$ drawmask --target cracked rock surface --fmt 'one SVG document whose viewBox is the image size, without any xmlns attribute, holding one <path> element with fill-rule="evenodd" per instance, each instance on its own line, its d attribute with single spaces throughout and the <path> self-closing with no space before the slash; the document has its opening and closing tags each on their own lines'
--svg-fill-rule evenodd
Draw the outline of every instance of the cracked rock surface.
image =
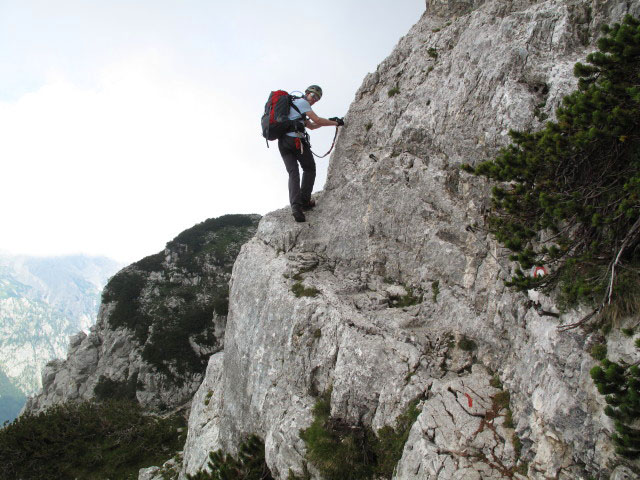
<svg viewBox="0 0 640 480">
<path fill-rule="evenodd" d="M 423 405 L 422 411 L 412 429 L 401 461 L 397 468 L 396 478 L 406 479 L 449 478 L 473 478 L 494 479 L 507 478 L 514 475 L 517 457 L 513 444 L 513 430 L 504 426 L 508 409 L 497 400 L 502 391 L 490 385 L 491 378 L 484 367 L 475 364 L 470 375 L 434 381 L 429 398 Z"/>
</svg>

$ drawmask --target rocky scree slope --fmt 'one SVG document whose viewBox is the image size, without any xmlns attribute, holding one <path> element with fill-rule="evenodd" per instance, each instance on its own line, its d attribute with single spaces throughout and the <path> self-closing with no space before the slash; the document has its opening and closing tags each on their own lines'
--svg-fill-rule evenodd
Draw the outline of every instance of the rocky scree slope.
<svg viewBox="0 0 640 480">
<path fill-rule="evenodd" d="M 533 293 L 528 297 L 505 289 L 503 282 L 510 267 L 502 250 L 473 224 L 481 225 L 490 187 L 482 180 L 461 172 L 459 166 L 492 158 L 508 142 L 507 129 L 538 129 L 553 113 L 563 97 L 577 86 L 572 66 L 593 50 L 602 24 L 620 21 L 624 14 L 640 15 L 640 4 L 626 1 L 455 1 L 429 0 L 425 14 L 376 71 L 365 78 L 349 111 L 330 165 L 326 187 L 305 224 L 294 224 L 287 208 L 264 216 L 254 238 L 243 247 L 234 266 L 224 352 L 213 355 L 203 384 L 193 403 L 181 477 L 204 468 L 209 450 L 236 451 L 241 441 L 254 432 L 265 439 L 266 459 L 275 479 L 304 474 L 305 446 L 298 433 L 312 422 L 312 408 L 319 394 L 331 388 L 331 414 L 347 422 L 379 428 L 391 424 L 413 399 L 420 398 L 422 411 L 411 431 L 394 479 L 508 478 L 632 478 L 638 466 L 615 457 L 609 436 L 613 426 L 602 412 L 603 402 L 588 374 L 595 362 L 587 353 L 592 343 L 602 341 L 599 334 L 576 330 L 560 333 L 557 324 L 574 322 L 583 312 L 568 312 L 559 319 L 537 313 L 554 309 L 550 299 Z M 609 338 L 609 352 L 622 352 L 634 340 Z M 299 296 L 299 285 L 310 290 L 310 296 Z M 307 465 L 313 478 L 321 478 L 312 465 Z"/>
<path fill-rule="evenodd" d="M 42 393 L 28 400 L 25 410 L 31 412 L 41 411 L 52 405 L 71 401 L 98 398 L 134 398 L 145 408 L 158 411 L 177 408 L 188 404 L 202 380 L 209 356 L 222 348 L 228 305 L 228 284 L 233 264 L 242 244 L 254 235 L 260 217 L 256 215 L 227 215 L 203 222 L 183 232 L 170 242 L 162 252 L 145 258 L 123 269 L 111 278 L 104 291 L 97 322 L 88 335 L 82 332 L 72 337 L 66 360 L 54 360 L 44 368 Z"/>
</svg>

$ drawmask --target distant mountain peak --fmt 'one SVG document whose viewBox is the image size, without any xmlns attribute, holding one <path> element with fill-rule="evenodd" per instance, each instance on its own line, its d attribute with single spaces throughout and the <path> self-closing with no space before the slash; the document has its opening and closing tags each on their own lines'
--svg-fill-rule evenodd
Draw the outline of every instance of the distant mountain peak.
<svg viewBox="0 0 640 480">
<path fill-rule="evenodd" d="M 41 373 L 45 364 L 52 359 L 65 354 L 70 336 L 81 330 L 87 331 L 95 323 L 103 286 L 119 267 L 118 263 L 105 257 L 92 257 L 79 255 L 48 257 L 32 257 L 24 255 L 11 255 L 5 252 L 0 257 L 0 368 L 13 386 L 23 393 L 21 402 L 24 403 L 24 395 L 31 395 L 41 388 Z M 0 387 L 0 410 L 6 402 L 14 404 L 15 395 L 6 398 L 6 387 Z"/>
</svg>

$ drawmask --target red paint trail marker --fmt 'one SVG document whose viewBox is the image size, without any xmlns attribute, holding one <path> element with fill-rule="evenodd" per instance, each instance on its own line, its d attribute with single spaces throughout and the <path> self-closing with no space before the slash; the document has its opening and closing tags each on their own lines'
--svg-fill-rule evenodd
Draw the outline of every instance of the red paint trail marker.
<svg viewBox="0 0 640 480">
<path fill-rule="evenodd" d="M 465 393 L 464 394 L 468 400 L 468 406 L 471 408 L 473 406 L 473 402 L 472 398 L 469 394 Z"/>
<path fill-rule="evenodd" d="M 548 274 L 548 273 L 547 269 L 543 266 L 536 266 L 532 268 L 532 275 L 535 279 L 536 278 L 542 277 Z"/>
</svg>

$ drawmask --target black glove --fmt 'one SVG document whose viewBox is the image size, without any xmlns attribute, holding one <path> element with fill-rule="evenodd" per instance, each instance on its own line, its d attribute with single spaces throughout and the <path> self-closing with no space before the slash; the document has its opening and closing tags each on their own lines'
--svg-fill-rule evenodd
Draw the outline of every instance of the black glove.
<svg viewBox="0 0 640 480">
<path fill-rule="evenodd" d="M 343 118 L 336 117 L 332 117 L 328 120 L 334 121 L 338 123 L 338 126 L 343 126 L 345 125 L 344 120 Z"/>
</svg>

